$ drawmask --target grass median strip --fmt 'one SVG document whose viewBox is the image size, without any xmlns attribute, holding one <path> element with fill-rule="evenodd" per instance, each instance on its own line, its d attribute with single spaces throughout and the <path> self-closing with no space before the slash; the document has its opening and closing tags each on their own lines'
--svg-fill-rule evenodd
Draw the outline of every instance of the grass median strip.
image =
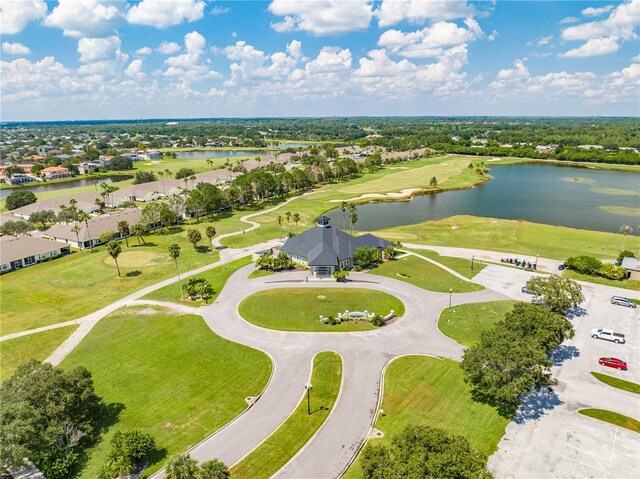
<svg viewBox="0 0 640 479">
<path fill-rule="evenodd" d="M 640 384 L 624 380 L 611 376 L 600 373 L 594 372 L 590 372 L 594 377 L 600 381 L 610 386 L 637 394 L 640 394 Z"/>
<path fill-rule="evenodd" d="M 580 414 L 606 422 L 616 426 L 628 429 L 637 433 L 640 433 L 640 421 L 630 417 L 610 411 L 595 408 L 593 409 L 582 409 L 577 412 Z"/>
<path fill-rule="evenodd" d="M 270 477 L 283 467 L 311 438 L 326 420 L 335 403 L 340 389 L 342 373 L 342 361 L 338 354 L 331 352 L 323 352 L 316 355 L 313 362 L 313 371 L 311 380 L 312 388 L 310 398 L 310 406 L 311 414 L 308 415 L 306 397 L 303 397 L 297 408 L 289 418 L 270 436 L 257 448 L 232 468 L 231 472 L 234 479 L 265 479 Z"/>
<path fill-rule="evenodd" d="M 504 319 L 505 314 L 509 312 L 518 301 L 506 300 L 504 301 L 497 301 L 457 305 L 451 308 L 444 309 L 441 314 L 438 321 L 438 327 L 443 334 L 465 346 L 471 346 L 475 344 L 479 341 L 481 333 L 492 328 L 496 322 Z"/>
</svg>

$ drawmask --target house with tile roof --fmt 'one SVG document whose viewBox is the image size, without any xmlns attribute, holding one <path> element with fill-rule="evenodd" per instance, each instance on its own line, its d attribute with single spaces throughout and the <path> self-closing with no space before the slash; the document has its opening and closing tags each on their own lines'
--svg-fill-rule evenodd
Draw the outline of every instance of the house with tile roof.
<svg viewBox="0 0 640 479">
<path fill-rule="evenodd" d="M 364 247 L 376 248 L 382 251 L 393 243 L 369 234 L 358 236 L 353 236 L 329 225 L 329 218 L 323 215 L 317 218 L 317 226 L 297 235 L 287 239 L 280 249 L 291 256 L 294 261 L 308 266 L 312 277 L 316 278 L 331 277 L 335 271 L 354 267 L 353 255 L 358 247 Z"/>
</svg>

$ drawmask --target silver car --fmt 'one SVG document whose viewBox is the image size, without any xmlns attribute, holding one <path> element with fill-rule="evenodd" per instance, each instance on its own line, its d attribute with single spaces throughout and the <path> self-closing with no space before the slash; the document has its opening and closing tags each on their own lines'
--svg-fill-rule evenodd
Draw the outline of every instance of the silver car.
<svg viewBox="0 0 640 479">
<path fill-rule="evenodd" d="M 632 308 L 636 308 L 637 304 L 633 301 L 627 298 L 619 296 L 613 296 L 611 299 L 611 303 L 614 304 L 618 305 Z"/>
</svg>

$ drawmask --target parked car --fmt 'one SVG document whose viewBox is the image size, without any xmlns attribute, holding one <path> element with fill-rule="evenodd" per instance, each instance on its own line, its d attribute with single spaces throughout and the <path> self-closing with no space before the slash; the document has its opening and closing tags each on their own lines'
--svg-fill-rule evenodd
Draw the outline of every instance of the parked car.
<svg viewBox="0 0 640 479">
<path fill-rule="evenodd" d="M 563 262 L 558 265 L 558 270 L 564 270 L 566 268 L 566 264 Z"/>
<path fill-rule="evenodd" d="M 630 299 L 624 297 L 618 296 L 613 296 L 611 299 L 611 303 L 614 304 L 632 308 L 634 309 L 638 306 L 635 302 Z"/>
<path fill-rule="evenodd" d="M 533 290 L 529 289 L 526 286 L 521 288 L 521 292 L 527 294 L 533 295 L 537 295 L 537 292 Z"/>
<path fill-rule="evenodd" d="M 610 357 L 601 357 L 599 360 L 599 364 L 605 366 L 618 369 L 619 370 L 627 370 L 627 363 L 618 358 Z"/>
<path fill-rule="evenodd" d="M 625 335 L 621 333 L 617 333 L 609 329 L 600 328 L 598 329 L 592 329 L 591 334 L 594 339 L 603 339 L 607 340 L 612 341 L 617 344 L 620 343 L 625 343 Z"/>
</svg>

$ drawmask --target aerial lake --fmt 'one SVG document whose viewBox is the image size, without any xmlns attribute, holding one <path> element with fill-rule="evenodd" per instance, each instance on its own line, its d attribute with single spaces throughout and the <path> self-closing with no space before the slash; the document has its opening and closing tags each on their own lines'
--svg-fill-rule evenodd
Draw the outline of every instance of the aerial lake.
<svg viewBox="0 0 640 479">
<path fill-rule="evenodd" d="M 70 181 L 53 183 L 47 182 L 42 182 L 32 183 L 15 188 L 0 189 L 0 199 L 6 198 L 8 196 L 13 192 L 21 190 L 22 191 L 30 191 L 36 194 L 48 191 L 66 189 L 76 187 L 92 185 L 91 179 L 84 178 Z M 122 175 L 114 175 L 112 176 L 99 178 L 99 182 L 113 183 L 133 178 L 132 176 Z"/>
<path fill-rule="evenodd" d="M 192 151 L 186 151 L 176 152 L 177 158 L 184 159 L 216 158 L 218 158 L 248 156 L 264 156 L 270 154 L 270 152 L 262 150 L 196 150 Z"/>
<path fill-rule="evenodd" d="M 591 230 L 618 232 L 622 225 L 631 225 L 636 233 L 640 220 L 640 174 L 636 173 L 538 164 L 490 165 L 492 180 L 475 188 L 415 196 L 409 201 L 378 202 L 359 205 L 356 230 L 369 231 L 441 219 L 456 215 L 466 215 L 519 220 Z M 327 214 L 335 225 L 341 226 L 343 222 L 342 212 L 337 208 Z"/>
</svg>

